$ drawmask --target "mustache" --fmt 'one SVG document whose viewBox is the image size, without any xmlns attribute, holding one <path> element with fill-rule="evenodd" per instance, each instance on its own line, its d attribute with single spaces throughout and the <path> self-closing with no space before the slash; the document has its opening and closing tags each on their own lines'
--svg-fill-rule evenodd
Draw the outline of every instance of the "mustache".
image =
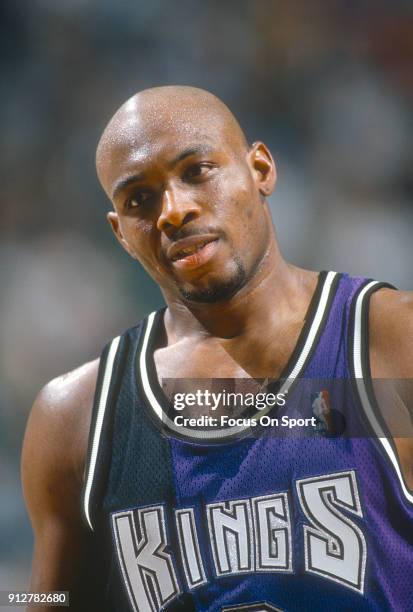
<svg viewBox="0 0 413 612">
<path fill-rule="evenodd" d="M 176 230 L 171 239 L 168 247 L 180 240 L 183 239 L 195 236 L 203 236 L 207 234 L 213 234 L 220 238 L 224 237 L 224 232 L 217 228 L 210 226 L 187 228 L 184 226 Z"/>
</svg>

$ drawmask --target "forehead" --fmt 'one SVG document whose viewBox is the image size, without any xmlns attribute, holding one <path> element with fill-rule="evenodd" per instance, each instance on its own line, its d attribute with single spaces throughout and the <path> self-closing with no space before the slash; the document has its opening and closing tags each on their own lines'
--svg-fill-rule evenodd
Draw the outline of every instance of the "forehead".
<svg viewBox="0 0 413 612">
<path fill-rule="evenodd" d="M 227 150 L 229 146 L 224 127 L 219 121 L 207 121 L 189 117 L 181 117 L 176 113 L 170 112 L 147 117 L 143 120 L 135 114 L 127 113 L 107 128 L 98 147 L 97 162 L 99 176 L 106 190 L 110 190 L 119 177 L 138 172 L 150 171 L 154 167 L 160 165 L 167 165 L 174 160 L 179 160 L 179 156 L 192 150 L 200 153 L 213 150 L 222 151 Z"/>
</svg>

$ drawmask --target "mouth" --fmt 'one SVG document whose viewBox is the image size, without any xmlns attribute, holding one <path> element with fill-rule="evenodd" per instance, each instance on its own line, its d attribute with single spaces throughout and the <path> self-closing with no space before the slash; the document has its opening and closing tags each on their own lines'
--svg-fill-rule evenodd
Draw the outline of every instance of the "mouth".
<svg viewBox="0 0 413 612">
<path fill-rule="evenodd" d="M 178 241 L 168 249 L 167 256 L 176 268 L 185 269 L 192 269 L 200 266 L 206 263 L 212 256 L 215 252 L 218 244 L 218 237 L 213 235 L 206 235 L 202 236 L 194 236 L 187 238 Z"/>
</svg>

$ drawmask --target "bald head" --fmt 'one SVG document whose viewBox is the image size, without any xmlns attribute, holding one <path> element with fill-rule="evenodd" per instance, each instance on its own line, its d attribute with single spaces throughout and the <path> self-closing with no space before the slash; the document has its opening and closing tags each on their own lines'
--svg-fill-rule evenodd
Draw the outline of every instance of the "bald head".
<svg viewBox="0 0 413 612">
<path fill-rule="evenodd" d="M 244 133 L 234 116 L 225 104 L 214 95 L 204 90 L 186 86 L 166 86 L 144 90 L 134 95 L 119 108 L 106 127 L 99 142 L 96 157 L 98 175 L 102 182 L 104 166 L 113 155 L 121 155 L 127 150 L 134 149 L 136 157 L 139 158 L 139 154 L 154 150 L 169 139 L 187 141 L 194 139 L 210 140 L 218 138 L 231 148 L 234 153 L 245 152 L 247 145 Z"/>
<path fill-rule="evenodd" d="M 271 230 L 271 219 L 265 196 L 270 194 L 275 184 L 275 167 L 270 153 L 263 143 L 255 142 L 250 148 L 238 123 L 225 104 L 212 94 L 197 88 L 170 86 L 145 90 L 132 97 L 119 108 L 105 129 L 97 148 L 97 171 L 102 185 L 113 204 L 114 210 L 108 213 L 107 218 L 117 238 L 125 250 L 142 264 L 168 295 L 195 302 L 209 302 L 228 298 L 248 281 L 275 239 Z"/>
</svg>

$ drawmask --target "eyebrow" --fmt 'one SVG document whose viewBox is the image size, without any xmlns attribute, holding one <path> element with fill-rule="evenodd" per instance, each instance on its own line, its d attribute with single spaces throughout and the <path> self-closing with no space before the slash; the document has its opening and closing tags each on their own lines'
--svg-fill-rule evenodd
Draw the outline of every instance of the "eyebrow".
<svg viewBox="0 0 413 612">
<path fill-rule="evenodd" d="M 203 155 L 211 153 L 213 150 L 211 146 L 205 145 L 197 145 L 189 147 L 176 156 L 167 166 L 171 168 L 181 161 L 190 156 L 199 155 Z"/>
<path fill-rule="evenodd" d="M 139 173 L 141 174 L 136 174 L 120 180 L 116 183 L 114 189 L 112 193 L 112 198 L 115 199 L 119 194 L 121 192 L 125 189 L 130 185 L 138 182 L 144 179 L 147 176 L 143 173 Z"/>
<path fill-rule="evenodd" d="M 213 150 L 210 146 L 204 145 L 197 145 L 189 147 L 180 153 L 167 164 L 168 168 L 171 169 L 177 164 L 188 157 L 198 155 L 203 155 L 211 153 Z M 112 193 L 112 198 L 114 199 L 125 189 L 130 185 L 145 179 L 146 175 L 143 173 L 139 173 L 119 180 L 116 184 Z"/>
</svg>

